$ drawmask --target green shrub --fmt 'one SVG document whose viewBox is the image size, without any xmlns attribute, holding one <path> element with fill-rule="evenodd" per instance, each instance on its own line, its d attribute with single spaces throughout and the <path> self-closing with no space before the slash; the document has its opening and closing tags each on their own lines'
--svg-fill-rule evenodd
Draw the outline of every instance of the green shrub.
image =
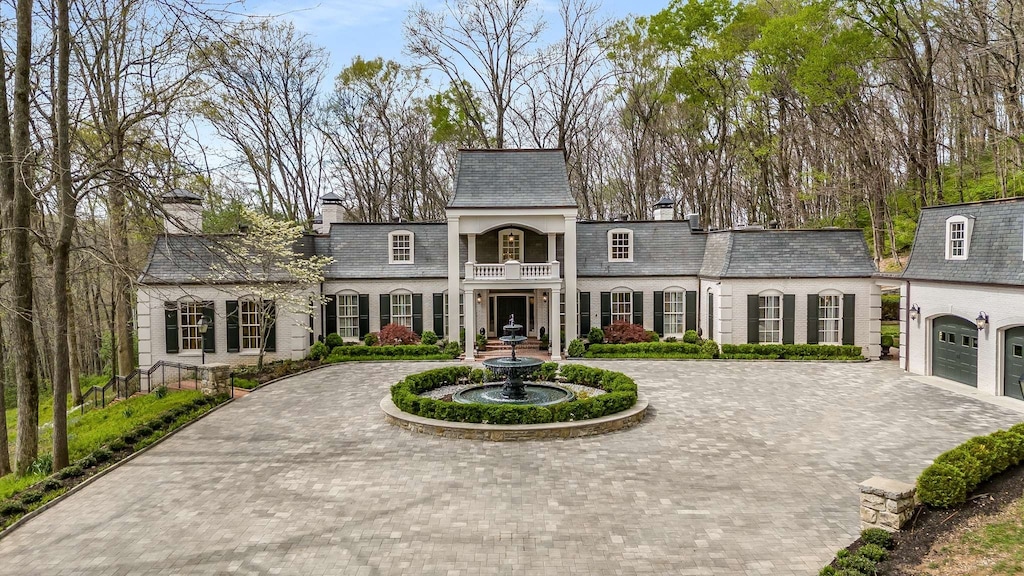
<svg viewBox="0 0 1024 576">
<path fill-rule="evenodd" d="M 881 313 L 881 321 L 898 321 L 900 314 L 900 294 L 883 294 L 881 297 L 881 304 L 882 308 Z"/>
<path fill-rule="evenodd" d="M 309 360 L 322 360 L 328 356 L 329 352 L 328 345 L 324 342 L 316 341 L 311 347 L 308 356 Z"/>
<path fill-rule="evenodd" d="M 1001 460 L 997 445 L 995 441 L 987 436 L 980 436 L 969 439 L 960 446 L 965 449 L 973 456 L 977 459 L 981 466 L 981 476 L 983 482 L 994 474 L 1000 472 L 1004 469 L 1000 467 Z"/>
<path fill-rule="evenodd" d="M 835 568 L 831 566 L 826 566 L 819 571 L 819 576 L 834 576 L 838 573 Z"/>
<path fill-rule="evenodd" d="M 936 458 L 934 462 L 948 465 L 958 469 L 963 475 L 966 485 L 968 493 L 985 480 L 983 465 L 972 454 L 965 446 L 960 446 L 942 454 Z"/>
<path fill-rule="evenodd" d="M 254 389 L 259 386 L 259 382 L 255 380 L 244 378 L 238 377 L 233 378 L 233 386 L 239 388 L 250 390 Z"/>
<path fill-rule="evenodd" d="M 592 327 L 589 331 L 587 335 L 587 340 L 592 344 L 598 344 L 603 343 L 605 335 L 603 330 L 599 327 Z"/>
<path fill-rule="evenodd" d="M 444 353 L 452 358 L 456 358 L 462 354 L 463 350 L 462 346 L 459 342 L 451 341 L 445 345 L 444 349 Z"/>
<path fill-rule="evenodd" d="M 76 465 L 71 465 L 64 468 L 57 473 L 56 477 L 60 479 L 68 479 L 77 477 L 82 475 L 83 471 L 81 467 Z"/>
<path fill-rule="evenodd" d="M 862 359 L 862 350 L 859 346 L 841 345 L 785 344 L 722 344 L 721 349 L 722 358 L 739 359 L 796 359 L 800 360 L 817 359 Z"/>
<path fill-rule="evenodd" d="M 366 346 L 376 346 L 379 340 L 376 333 L 369 333 L 364 336 L 363 341 Z"/>
<path fill-rule="evenodd" d="M 9 500 L 0 504 L 0 516 L 15 516 L 24 514 L 29 510 L 22 502 L 14 500 Z"/>
<path fill-rule="evenodd" d="M 660 336 L 657 332 L 653 331 L 648 331 L 646 332 L 647 336 L 647 341 L 650 342 L 656 342 L 660 341 Z"/>
<path fill-rule="evenodd" d="M 469 378 L 471 382 L 478 384 L 485 382 L 487 378 L 487 374 L 485 370 L 477 368 L 470 371 Z"/>
<path fill-rule="evenodd" d="M 895 344 L 892 336 L 888 334 L 882 334 L 880 341 L 880 345 L 883 347 L 888 347 L 890 348 Z"/>
<path fill-rule="evenodd" d="M 62 488 L 61 482 L 55 478 L 51 477 L 43 481 L 39 486 L 40 490 L 44 492 L 51 492 Z"/>
<path fill-rule="evenodd" d="M 43 496 L 43 493 L 38 491 L 27 491 L 22 493 L 19 497 L 20 501 L 26 505 L 30 505 L 35 504 L 42 500 Z"/>
<path fill-rule="evenodd" d="M 109 461 L 113 455 L 109 449 L 105 448 L 101 448 L 95 451 L 94 451 L 92 455 L 98 465 L 99 464 Z"/>
<path fill-rule="evenodd" d="M 422 333 L 421 339 L 421 343 L 425 345 L 436 345 L 439 339 L 435 332 L 428 330 Z"/>
<path fill-rule="evenodd" d="M 994 467 L 997 472 L 1001 472 L 1019 463 L 1024 449 L 1024 438 L 1017 434 L 1005 430 L 1001 430 L 988 435 L 994 445 Z"/>
<path fill-rule="evenodd" d="M 33 461 L 29 468 L 29 474 L 34 475 L 48 475 L 52 473 L 53 467 L 53 455 L 48 453 L 40 456 Z"/>
<path fill-rule="evenodd" d="M 683 336 L 683 340 L 685 343 L 694 344 L 698 342 L 699 337 L 696 330 L 686 330 Z"/>
<path fill-rule="evenodd" d="M 877 563 L 882 561 L 888 556 L 886 549 L 876 544 L 866 544 L 857 550 L 856 554 L 867 558 Z"/>
<path fill-rule="evenodd" d="M 568 350 L 568 354 L 570 357 L 577 358 L 582 357 L 586 352 L 586 348 L 582 340 L 578 339 L 578 338 L 569 343 Z M 594 328 L 590 331 L 593 332 Z"/>
<path fill-rule="evenodd" d="M 866 544 L 871 544 L 890 550 L 894 547 L 895 542 L 891 533 L 881 528 L 869 528 L 861 531 L 861 539 Z"/>
<path fill-rule="evenodd" d="M 654 358 L 692 358 L 701 357 L 702 352 L 700 346 L 695 344 L 662 342 L 647 342 L 645 343 L 623 344 L 593 344 L 586 350 L 585 357 L 590 358 L 641 358 L 645 357 Z"/>
<path fill-rule="evenodd" d="M 110 442 L 109 449 L 115 452 L 122 451 L 126 446 L 126 442 L 122 439 L 118 438 Z"/>
<path fill-rule="evenodd" d="M 555 362 L 544 362 L 536 369 L 530 377 L 536 381 L 552 381 L 556 377 L 558 370 L 558 364 Z"/>
<path fill-rule="evenodd" d="M 333 332 L 326 335 L 324 342 L 326 348 L 328 353 L 335 348 L 340 346 L 344 346 L 344 341 L 341 335 Z"/>
<path fill-rule="evenodd" d="M 1024 436 L 1024 421 L 1009 428 L 1008 432 L 1012 432 Z"/>
<path fill-rule="evenodd" d="M 966 500 L 967 492 L 967 483 L 962 472 L 958 468 L 942 463 L 934 463 L 921 473 L 917 480 L 917 495 L 922 502 L 930 506 L 940 508 L 946 508 L 960 504 Z"/>
<path fill-rule="evenodd" d="M 415 345 L 375 346 L 346 346 L 335 348 L 327 358 L 325 363 L 332 363 L 355 359 L 392 359 L 418 357 L 437 357 L 442 356 L 436 345 L 428 345 L 419 344 Z"/>
<path fill-rule="evenodd" d="M 168 395 L 169 391 L 166 385 L 161 385 L 156 388 L 153 393 L 157 399 L 163 399 Z"/>
<path fill-rule="evenodd" d="M 875 574 L 876 562 L 869 558 L 858 554 L 852 554 L 843 558 L 839 558 L 836 562 L 836 567 L 841 570 L 851 570 L 866 574 Z"/>
<path fill-rule="evenodd" d="M 702 355 L 707 356 L 711 358 L 719 358 L 720 354 L 720 350 L 718 344 L 714 340 L 708 339 L 703 342 L 700 346 L 700 350 Z"/>
<path fill-rule="evenodd" d="M 477 334 L 475 338 L 476 349 L 479 351 L 485 351 L 487 347 L 488 339 L 485 334 Z"/>
</svg>

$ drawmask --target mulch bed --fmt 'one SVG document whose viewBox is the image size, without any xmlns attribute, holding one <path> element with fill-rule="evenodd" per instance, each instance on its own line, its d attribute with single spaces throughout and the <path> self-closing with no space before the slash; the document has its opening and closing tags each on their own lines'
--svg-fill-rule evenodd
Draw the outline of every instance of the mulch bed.
<svg viewBox="0 0 1024 576">
<path fill-rule="evenodd" d="M 930 509 L 925 506 L 919 506 L 910 522 L 895 537 L 896 546 L 887 560 L 878 565 L 878 573 L 893 576 L 916 576 L 915 570 L 934 543 L 941 536 L 964 529 L 969 520 L 976 517 L 994 515 L 1024 495 L 1024 463 L 1004 472 L 978 486 L 970 500 L 958 507 L 946 510 Z M 861 545 L 859 540 L 849 547 L 853 551 Z"/>
</svg>

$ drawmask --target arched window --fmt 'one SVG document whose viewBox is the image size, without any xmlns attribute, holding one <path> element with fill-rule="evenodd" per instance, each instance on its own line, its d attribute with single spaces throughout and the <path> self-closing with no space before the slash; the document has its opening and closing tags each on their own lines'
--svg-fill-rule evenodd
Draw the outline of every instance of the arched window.
<svg viewBox="0 0 1024 576">
<path fill-rule="evenodd" d="M 842 330 L 842 293 L 835 290 L 828 290 L 818 293 L 818 344 L 841 344 Z"/>
<path fill-rule="evenodd" d="M 663 293 L 663 308 L 664 330 L 665 335 L 682 335 L 685 331 L 685 290 L 678 287 L 672 287 L 667 289 Z"/>
<path fill-rule="evenodd" d="M 777 291 L 766 291 L 759 294 L 758 300 L 759 306 L 758 314 L 759 324 L 758 342 L 764 344 L 782 344 L 782 293 Z"/>
<path fill-rule="evenodd" d="M 347 339 L 359 339 L 359 295 L 355 292 L 345 291 L 336 294 L 337 312 L 337 327 L 339 335 Z"/>
<path fill-rule="evenodd" d="M 621 322 L 632 323 L 633 319 L 633 305 L 632 300 L 633 292 L 625 288 L 617 288 L 611 292 L 611 319 L 612 323 Z"/>
<path fill-rule="evenodd" d="M 414 264 L 414 235 L 411 231 L 405 230 L 397 230 L 389 233 L 388 237 L 389 247 L 389 264 Z"/>
<path fill-rule="evenodd" d="M 391 292 L 390 297 L 391 312 L 390 319 L 391 323 L 403 325 L 411 329 L 413 326 L 413 303 L 412 292 L 402 290 Z"/>
<path fill-rule="evenodd" d="M 608 231 L 608 258 L 609 262 L 633 262 L 633 231 L 629 229 L 619 228 Z"/>
<path fill-rule="evenodd" d="M 523 261 L 523 231 L 515 229 L 505 229 L 500 231 L 499 236 L 499 246 L 500 262 L 504 263 L 510 260 Z"/>
<path fill-rule="evenodd" d="M 948 260 L 966 260 L 968 256 L 971 234 L 973 226 L 973 218 L 969 218 L 961 215 L 950 216 L 946 221 L 946 243 L 945 258 Z"/>
</svg>

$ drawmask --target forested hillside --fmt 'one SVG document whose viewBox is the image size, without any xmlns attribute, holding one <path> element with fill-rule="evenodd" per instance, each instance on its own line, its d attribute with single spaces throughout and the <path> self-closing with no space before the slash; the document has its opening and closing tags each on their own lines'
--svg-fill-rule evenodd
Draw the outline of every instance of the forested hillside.
<svg viewBox="0 0 1024 576">
<path fill-rule="evenodd" d="M 207 232 L 236 231 L 244 207 L 308 225 L 319 210 L 318 199 L 330 191 L 342 197 L 350 219 L 370 221 L 441 218 L 452 184 L 458 147 L 564 147 L 581 218 L 649 218 L 652 205 L 664 195 L 676 199 L 679 213 L 699 212 L 706 227 L 775 222 L 784 227 L 860 226 L 879 261 L 907 251 L 921 206 L 1015 195 L 1024 192 L 1024 5 L 1018 0 L 673 1 L 660 12 L 614 22 L 594 0 L 450 0 L 408 11 L 402 61 L 383 61 L 369 45 L 334 78 L 326 77 L 331 55 L 281 17 L 243 18 L 241 6 L 224 2 L 148 0 L 13 0 L 0 15 L 0 222 L 0 366 L 0 398 L 11 402 L 18 387 L 17 467 L 25 469 L 36 456 L 39 385 L 54 388 L 55 467 L 60 461 L 65 395 L 85 372 L 127 373 L 134 367 L 134 287 L 162 219 L 159 195 L 180 187 L 205 198 Z M 12 467 L 6 450 L 0 450 L 0 476 Z M 0 447 L 7 446 L 6 423 L 0 420 Z"/>
</svg>

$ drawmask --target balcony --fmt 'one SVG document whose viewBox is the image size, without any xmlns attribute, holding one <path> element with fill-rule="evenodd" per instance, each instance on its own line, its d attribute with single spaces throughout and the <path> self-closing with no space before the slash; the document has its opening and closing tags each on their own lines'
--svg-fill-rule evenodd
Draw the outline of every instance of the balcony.
<svg viewBox="0 0 1024 576">
<path fill-rule="evenodd" d="M 502 264 L 481 264 L 470 262 L 465 263 L 465 280 L 470 281 L 551 280 L 558 280 L 560 276 L 560 263 L 556 261 L 544 263 L 523 263 L 513 260 Z"/>
</svg>

